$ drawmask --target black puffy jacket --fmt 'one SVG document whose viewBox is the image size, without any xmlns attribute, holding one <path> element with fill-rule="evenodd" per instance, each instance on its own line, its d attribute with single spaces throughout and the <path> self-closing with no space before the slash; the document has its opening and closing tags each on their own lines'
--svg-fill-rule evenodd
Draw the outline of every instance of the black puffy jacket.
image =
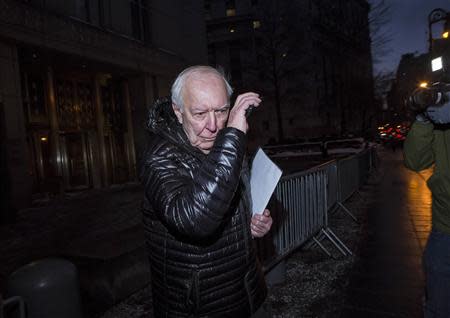
<svg viewBox="0 0 450 318">
<path fill-rule="evenodd" d="M 181 126 L 176 119 L 170 103 L 166 101 L 156 103 L 151 112 L 149 122 L 150 140 L 144 160 L 142 179 L 145 185 L 144 220 L 148 250 L 150 257 L 154 313 L 156 317 L 249 317 L 263 302 L 266 295 L 266 286 L 257 258 L 250 230 L 250 192 L 248 180 L 248 171 L 243 163 L 244 159 L 246 139 L 245 133 L 233 128 L 224 128 L 219 132 L 213 147 L 208 155 L 191 146 Z"/>
</svg>

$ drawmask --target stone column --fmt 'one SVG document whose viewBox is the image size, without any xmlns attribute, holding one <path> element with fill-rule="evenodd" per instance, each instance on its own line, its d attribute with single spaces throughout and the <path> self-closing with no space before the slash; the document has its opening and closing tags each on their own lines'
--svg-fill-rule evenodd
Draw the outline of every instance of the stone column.
<svg viewBox="0 0 450 318">
<path fill-rule="evenodd" d="M 11 180 L 10 175 L 8 170 L 7 159 L 8 159 L 7 155 L 6 144 L 5 117 L 3 98 L 1 91 L 0 93 L 0 180 L 2 180 L 0 183 L 0 224 L 4 223 L 12 216 L 11 205 Z"/>
<path fill-rule="evenodd" d="M 140 76 L 128 78 L 128 87 L 132 120 L 134 145 L 136 157 L 136 164 L 138 174 L 139 172 L 139 168 L 143 158 L 142 157 L 146 147 L 148 135 L 146 131 L 146 127 L 148 115 L 148 112 L 152 105 L 156 95 L 154 91 L 155 84 L 153 81 L 153 77 L 147 73 Z"/>
<path fill-rule="evenodd" d="M 3 131 L 2 150 L 6 150 L 5 161 L 5 168 L 9 177 L 9 204 L 11 208 L 7 211 L 2 210 L 1 214 L 6 213 L 3 218 L 9 218 L 14 216 L 14 211 L 31 205 L 32 183 L 32 178 L 29 158 L 28 147 L 26 139 L 25 116 L 21 92 L 19 64 L 17 52 L 17 47 L 13 44 L 4 43 L 0 41 L 0 91 L 3 107 L 3 113 L 1 125 Z"/>
<path fill-rule="evenodd" d="M 95 77 L 94 91 L 96 112 L 97 128 L 98 144 L 99 150 L 98 148 L 99 159 L 100 157 L 99 163 L 101 174 L 102 186 L 106 187 L 110 185 L 111 181 L 108 177 L 109 175 L 107 171 L 108 167 L 106 151 L 105 143 L 104 124 L 104 118 L 103 107 L 101 97 L 100 74 Z"/>
<path fill-rule="evenodd" d="M 136 157 L 134 139 L 133 129 L 132 114 L 132 110 L 130 100 L 128 81 L 123 79 L 122 85 L 124 102 L 125 109 L 127 130 L 126 139 L 127 150 L 128 158 L 129 176 L 130 180 L 136 180 Z"/>
</svg>

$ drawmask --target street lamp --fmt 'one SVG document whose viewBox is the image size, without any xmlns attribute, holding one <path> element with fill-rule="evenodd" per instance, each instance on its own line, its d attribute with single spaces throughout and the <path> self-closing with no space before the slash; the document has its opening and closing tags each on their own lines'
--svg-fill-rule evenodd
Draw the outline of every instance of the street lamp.
<svg viewBox="0 0 450 318">
<path fill-rule="evenodd" d="M 428 20 L 429 42 L 429 52 L 431 52 L 433 44 L 432 25 L 436 23 L 441 21 L 445 21 L 444 28 L 442 35 L 442 37 L 446 39 L 449 37 L 450 27 L 450 12 L 445 11 L 444 9 L 438 8 L 430 12 L 428 16 Z"/>
<path fill-rule="evenodd" d="M 447 17 L 446 21 L 444 25 L 444 29 L 442 35 L 443 38 L 447 39 L 449 38 L 450 28 L 450 13 L 447 13 Z"/>
</svg>

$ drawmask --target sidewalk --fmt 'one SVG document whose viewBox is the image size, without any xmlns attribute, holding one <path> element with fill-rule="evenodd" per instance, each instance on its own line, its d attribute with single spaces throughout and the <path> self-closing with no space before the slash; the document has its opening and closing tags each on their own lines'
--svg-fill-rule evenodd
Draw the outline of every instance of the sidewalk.
<svg viewBox="0 0 450 318">
<path fill-rule="evenodd" d="M 424 278 L 421 266 L 421 258 L 431 226 L 431 195 L 426 185 L 426 180 L 432 175 L 430 170 L 419 173 L 411 172 L 404 167 L 401 151 L 393 152 L 385 150 L 379 154 L 383 161 L 381 169 L 381 183 L 373 188 L 373 197 L 367 212 L 367 224 L 363 232 L 366 236 L 362 241 L 358 259 L 352 272 L 348 292 L 348 301 L 341 315 L 342 318 L 353 317 L 422 317 L 422 302 L 424 287 Z"/>
</svg>

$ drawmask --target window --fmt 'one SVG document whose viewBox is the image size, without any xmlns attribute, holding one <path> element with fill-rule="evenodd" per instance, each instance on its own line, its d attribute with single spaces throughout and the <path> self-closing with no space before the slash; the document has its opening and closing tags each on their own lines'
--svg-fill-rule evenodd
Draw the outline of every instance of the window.
<svg viewBox="0 0 450 318">
<path fill-rule="evenodd" d="M 226 16 L 231 17 L 231 16 L 235 16 L 236 15 L 236 11 L 233 7 L 232 9 L 227 9 L 226 12 Z"/>
<path fill-rule="evenodd" d="M 210 44 L 208 47 L 208 61 L 210 65 L 216 65 L 217 63 L 216 51 L 216 47 L 215 44 Z"/>
<path fill-rule="evenodd" d="M 230 59 L 230 67 L 232 80 L 234 84 L 234 85 L 238 86 L 242 85 L 242 75 L 241 54 L 241 45 L 240 43 L 236 41 L 237 42 L 231 42 L 230 45 L 230 49 L 229 53 Z"/>
<path fill-rule="evenodd" d="M 211 5 L 210 1 L 206 0 L 204 4 L 204 8 L 206 17 L 207 19 L 211 18 Z"/>
<path fill-rule="evenodd" d="M 36 122 L 47 122 L 47 110 L 45 101 L 44 90 L 44 81 L 42 76 L 28 72 L 23 72 L 22 77 L 23 101 L 27 115 L 29 123 Z"/>
<path fill-rule="evenodd" d="M 132 31 L 132 36 L 136 39 L 149 43 L 150 42 L 149 21 L 150 16 L 149 15 L 149 11 L 148 0 L 129 0 L 130 2 L 131 15 Z"/>
<path fill-rule="evenodd" d="M 90 7 L 89 0 L 76 0 L 75 3 L 75 16 L 80 19 L 85 21 L 90 22 L 91 20 Z"/>
<path fill-rule="evenodd" d="M 235 2 L 234 0 L 227 0 L 226 3 L 226 16 L 234 16 L 236 15 L 236 11 Z"/>
<path fill-rule="evenodd" d="M 259 20 L 254 20 L 253 23 L 253 28 L 256 29 L 260 28 L 261 24 Z"/>
</svg>

